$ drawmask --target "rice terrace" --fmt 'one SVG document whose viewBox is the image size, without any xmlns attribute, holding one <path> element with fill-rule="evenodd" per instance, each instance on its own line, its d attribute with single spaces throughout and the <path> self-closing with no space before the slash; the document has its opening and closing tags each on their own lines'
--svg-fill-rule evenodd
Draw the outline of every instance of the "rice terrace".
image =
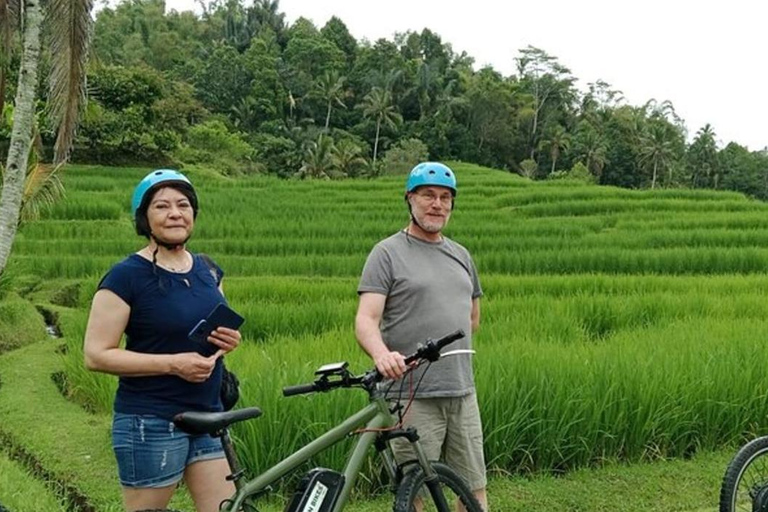
<svg viewBox="0 0 768 512">
<path fill-rule="evenodd" d="M 636 191 L 563 180 L 535 182 L 506 172 L 453 162 L 461 188 L 447 235 L 465 245 L 475 257 L 485 292 L 482 327 L 476 336 L 475 370 L 486 439 L 486 456 L 492 476 L 489 492 L 494 510 L 649 510 L 714 511 L 723 470 L 740 441 L 766 432 L 768 412 L 766 361 L 768 332 L 768 205 L 734 192 L 674 189 Z M 408 217 L 402 200 L 403 176 L 386 176 L 373 180 L 301 181 L 262 176 L 231 178 L 195 171 L 189 173 L 201 194 L 201 213 L 189 249 L 211 255 L 226 271 L 225 290 L 231 305 L 246 317 L 243 345 L 227 359 L 242 380 L 243 404 L 261 406 L 265 416 L 236 428 L 239 454 L 250 471 L 269 466 L 361 405 L 351 393 L 282 398 L 281 386 L 307 381 L 320 364 L 344 360 L 360 371 L 371 363 L 357 346 L 353 331 L 357 280 L 369 248 L 379 239 L 403 227 Z M 109 440 L 109 417 L 117 379 L 83 369 L 82 342 L 89 303 L 100 276 L 115 262 L 141 246 L 130 221 L 128 194 L 148 169 L 69 166 L 64 175 L 67 197 L 20 231 L 0 291 L 0 438 L 0 501 L 11 510 L 120 510 L 120 497 Z M 385 510 L 390 501 L 378 491 L 379 474 L 370 466 L 354 511 Z M 340 465 L 346 454 L 344 444 L 316 464 L 330 468 Z M 62 340 L 46 335 L 44 319 L 60 329 Z M 174 506 L 190 509 L 183 495 Z"/>
<path fill-rule="evenodd" d="M 330 512 L 446 512 L 768 512 L 768 148 L 763 127 L 768 111 L 755 90 L 766 4 L 698 5 L 695 12 L 673 2 L 608 8 L 601 2 L 508 3 L 364 2 L 286 0 L 0 0 L 0 512 Z M 425 380 L 413 367 L 439 358 L 440 339 L 458 339 Z M 418 375 L 387 396 L 376 383 L 402 374 Z M 239 401 L 225 399 L 233 381 L 220 355 L 239 380 Z M 711 73 L 724 62 L 739 73 Z M 392 445 L 408 441 L 417 458 Z M 412 366 L 398 352 L 416 353 Z"/>
</svg>

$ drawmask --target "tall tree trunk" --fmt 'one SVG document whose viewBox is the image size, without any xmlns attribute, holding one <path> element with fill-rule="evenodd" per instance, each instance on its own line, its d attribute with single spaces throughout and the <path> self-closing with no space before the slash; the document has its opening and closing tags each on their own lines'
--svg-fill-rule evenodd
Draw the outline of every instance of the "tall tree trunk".
<svg viewBox="0 0 768 512">
<path fill-rule="evenodd" d="M 530 154 L 530 159 L 535 161 L 535 146 L 536 148 L 535 140 L 538 122 L 538 106 L 534 111 L 534 117 L 530 137 L 530 147 L 531 145 Z"/>
<path fill-rule="evenodd" d="M 655 185 L 657 180 L 657 172 L 658 164 L 655 160 L 654 162 L 653 172 L 652 185 L 652 189 L 655 189 Z"/>
<path fill-rule="evenodd" d="M 374 167 L 376 162 L 378 145 L 380 129 L 381 119 L 377 119 L 377 123 L 375 141 L 374 148 L 373 157 L 373 161 Z"/>
<path fill-rule="evenodd" d="M 17 93 L 15 101 L 14 119 L 0 202 L 0 275 L 4 271 L 18 226 L 24 184 L 33 129 L 35 109 L 35 97 L 37 81 L 37 71 L 40 53 L 40 35 L 43 16 L 39 0 L 25 0 L 25 18 L 23 51 Z"/>
<path fill-rule="evenodd" d="M 330 119 L 332 106 L 331 107 L 331 103 L 329 100 L 327 108 L 327 113 L 325 123 L 325 131 L 327 132 L 329 127 L 329 123 Z"/>
<path fill-rule="evenodd" d="M 0 70 L 0 116 L 2 115 L 4 108 L 4 102 L 6 86 L 5 81 L 6 83 L 6 71 L 4 65 Z"/>
</svg>

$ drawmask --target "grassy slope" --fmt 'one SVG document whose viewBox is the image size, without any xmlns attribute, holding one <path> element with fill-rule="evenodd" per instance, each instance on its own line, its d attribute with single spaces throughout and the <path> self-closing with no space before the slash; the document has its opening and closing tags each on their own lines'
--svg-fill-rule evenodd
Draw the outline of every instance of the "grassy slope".
<svg viewBox="0 0 768 512">
<path fill-rule="evenodd" d="M 55 344 L 45 341 L 0 355 L 0 419 L 0 433 L 14 445 L 21 446 L 55 479 L 67 483 L 87 497 L 97 511 L 120 510 L 120 496 L 112 454 L 109 445 L 109 419 L 106 415 L 91 415 L 59 396 L 50 374 L 61 369 L 60 357 L 55 353 Z M 496 477 L 490 484 L 491 505 L 498 511 L 526 510 L 532 512 L 558 510 L 589 511 L 612 510 L 714 512 L 720 478 L 731 451 L 713 454 L 703 454 L 691 460 L 626 466 L 618 464 L 601 469 L 577 471 L 561 478 L 541 477 L 530 479 Z M 347 510 L 361 512 L 381 511 L 389 509 L 389 498 L 383 497 L 375 501 L 355 504 Z M 550 205 L 533 205 L 529 208 L 521 207 L 521 213 L 534 217 L 545 215 L 543 208 L 564 208 L 561 200 Z M 0 502 L 6 494 L 5 472 L 0 464 Z M 188 500 L 183 495 L 175 507 L 191 510 Z M 263 510 L 276 512 L 282 508 L 275 504 Z"/>
<path fill-rule="evenodd" d="M 0 503 L 13 512 L 32 512 L 61 510 L 64 506 L 63 501 L 55 496 L 53 492 L 41 482 L 37 480 L 25 469 L 21 465 L 14 462 L 0 452 Z"/>
<path fill-rule="evenodd" d="M 121 502 L 116 472 L 110 446 L 110 418 L 105 415 L 91 415 L 61 396 L 50 376 L 61 369 L 61 359 L 56 353 L 56 343 L 47 340 L 4 354 L 0 360 L 0 376 L 4 384 L 0 388 L 0 415 L 3 419 L 0 430 L 4 436 L 4 443 L 21 448 L 48 473 L 48 477 L 70 486 L 69 493 L 85 495 L 96 510 L 105 512 L 121 510 Z"/>
<path fill-rule="evenodd" d="M 87 496 L 97 511 L 120 511 L 120 499 L 114 464 L 109 446 L 109 418 L 104 415 L 92 415 L 61 397 L 49 375 L 61 368 L 60 358 L 56 353 L 56 343 L 45 341 L 0 356 L 0 375 L 4 384 L 0 388 L 0 416 L 3 420 L 0 430 L 15 445 L 20 445 L 54 477 Z M 610 465 L 602 469 L 577 471 L 563 478 L 541 477 L 530 479 L 495 477 L 492 481 L 489 490 L 495 510 L 532 512 L 557 510 L 582 511 L 714 511 L 720 478 L 731 452 L 701 455 L 689 461 L 673 461 L 630 466 Z M 370 502 L 356 503 L 348 509 L 352 512 L 369 512 L 385 510 L 389 501 L 386 496 Z M 192 510 L 184 495 L 173 505 L 183 509 Z M 1 476 L 0 486 L 10 485 L 11 477 Z M 280 505 L 272 505 L 264 510 L 278 512 Z M 25 510 L 55 510 L 47 507 L 32 507 Z M 0 475 L 6 475 L 3 464 L 0 460 Z M 9 496 L 8 490 L 0 490 L 0 497 Z"/>
</svg>

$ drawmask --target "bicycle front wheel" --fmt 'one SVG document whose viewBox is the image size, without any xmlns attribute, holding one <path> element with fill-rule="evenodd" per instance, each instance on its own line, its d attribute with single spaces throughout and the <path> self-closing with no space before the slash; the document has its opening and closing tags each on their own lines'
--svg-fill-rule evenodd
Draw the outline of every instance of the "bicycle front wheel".
<svg viewBox="0 0 768 512">
<path fill-rule="evenodd" d="M 720 495 L 720 512 L 768 512 L 768 437 L 760 437 L 750 442 L 741 448 L 728 466 L 724 475 Z"/>
<path fill-rule="evenodd" d="M 439 486 L 449 509 L 445 511 L 437 507 L 428 488 L 424 471 L 420 466 L 405 476 L 399 486 L 396 495 L 393 512 L 413 512 L 420 510 L 424 512 L 453 512 L 457 510 L 457 504 L 462 503 L 467 512 L 483 512 L 482 508 L 465 482 L 453 469 L 443 463 L 433 462 L 432 466 L 438 477 Z M 420 502 L 421 508 L 416 507 Z"/>
</svg>

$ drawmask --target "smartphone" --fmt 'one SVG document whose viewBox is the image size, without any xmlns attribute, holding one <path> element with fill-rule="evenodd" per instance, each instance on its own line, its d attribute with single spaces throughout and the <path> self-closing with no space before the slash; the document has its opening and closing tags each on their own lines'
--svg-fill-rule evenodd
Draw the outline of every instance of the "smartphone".
<svg viewBox="0 0 768 512">
<path fill-rule="evenodd" d="M 243 324 L 244 318 L 223 303 L 219 303 L 208 315 L 205 319 L 200 320 L 187 335 L 189 339 L 196 342 L 207 342 L 208 337 L 212 331 L 219 327 L 225 327 L 236 330 Z"/>
</svg>

